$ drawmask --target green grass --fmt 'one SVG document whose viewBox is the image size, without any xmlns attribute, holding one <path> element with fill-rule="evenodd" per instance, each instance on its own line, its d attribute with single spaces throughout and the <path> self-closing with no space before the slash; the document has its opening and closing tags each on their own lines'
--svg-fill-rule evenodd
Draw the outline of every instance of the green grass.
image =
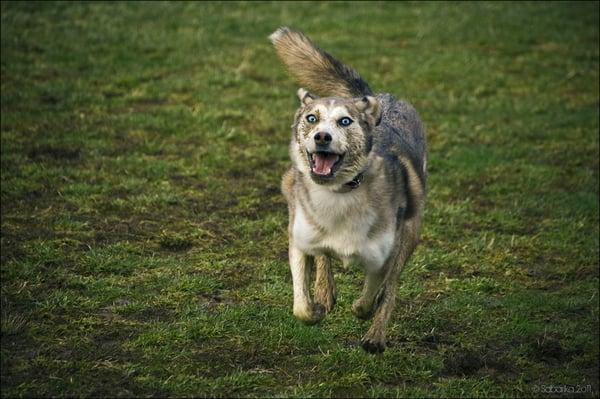
<svg viewBox="0 0 600 399">
<path fill-rule="evenodd" d="M 2 3 L 1 15 L 1 332 L 1 397 L 78 396 L 294 396 L 298 397 L 397 396 L 598 396 L 599 298 L 598 3 Z M 283 71 L 266 36 L 283 23 L 301 28 L 323 47 L 353 65 L 376 90 L 390 92 L 415 104 L 428 128 L 430 180 L 422 243 L 403 273 L 398 290 L 398 304 L 388 331 L 391 347 L 381 356 L 366 355 L 357 344 L 369 325 L 352 317 L 349 307 L 360 291 L 362 272 L 335 267 L 339 305 L 320 326 L 306 327 L 291 316 L 291 280 L 287 265 L 286 206 L 278 185 L 288 163 L 289 128 L 297 103 L 294 83 Z"/>
</svg>

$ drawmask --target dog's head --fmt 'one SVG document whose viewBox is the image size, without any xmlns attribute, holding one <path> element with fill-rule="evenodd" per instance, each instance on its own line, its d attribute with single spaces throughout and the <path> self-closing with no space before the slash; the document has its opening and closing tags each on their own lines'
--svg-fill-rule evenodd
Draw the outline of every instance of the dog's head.
<svg viewBox="0 0 600 399">
<path fill-rule="evenodd" d="M 335 97 L 319 98 L 302 89 L 298 89 L 298 96 L 301 102 L 301 106 L 297 112 L 292 126 L 294 135 L 292 142 L 292 157 L 297 168 L 311 177 L 313 181 L 319 184 L 342 184 L 351 180 L 365 168 L 368 156 L 371 150 L 373 129 L 378 125 L 381 115 L 380 105 L 377 99 L 371 96 L 360 98 L 339 98 Z"/>
</svg>

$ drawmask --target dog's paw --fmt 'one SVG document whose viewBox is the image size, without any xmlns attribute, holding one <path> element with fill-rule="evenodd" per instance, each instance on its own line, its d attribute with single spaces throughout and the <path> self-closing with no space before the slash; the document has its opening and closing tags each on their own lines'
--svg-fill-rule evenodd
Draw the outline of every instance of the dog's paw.
<svg viewBox="0 0 600 399">
<path fill-rule="evenodd" d="M 316 324 L 321 321 L 325 317 L 326 313 L 325 307 L 320 303 L 316 303 L 311 306 L 302 310 L 298 310 L 294 309 L 294 313 L 295 317 L 303 322 L 308 325 L 312 325 Z"/>
<path fill-rule="evenodd" d="M 374 313 L 372 304 L 371 306 L 367 305 L 360 298 L 354 302 L 352 306 L 352 313 L 358 318 L 363 320 L 367 320 L 371 318 Z"/>
<path fill-rule="evenodd" d="M 386 343 L 385 330 L 380 328 L 376 325 L 372 325 L 368 332 L 364 336 L 361 341 L 361 345 L 364 350 L 370 353 L 382 353 L 386 348 Z"/>
<path fill-rule="evenodd" d="M 336 295 L 334 291 L 324 290 L 319 290 L 315 292 L 314 301 L 323 305 L 326 312 L 328 313 L 332 311 L 336 302 Z"/>
<path fill-rule="evenodd" d="M 364 338 L 361 341 L 361 345 L 364 350 L 369 353 L 381 353 L 385 351 L 386 347 L 385 341 L 374 341 L 370 339 Z"/>
</svg>

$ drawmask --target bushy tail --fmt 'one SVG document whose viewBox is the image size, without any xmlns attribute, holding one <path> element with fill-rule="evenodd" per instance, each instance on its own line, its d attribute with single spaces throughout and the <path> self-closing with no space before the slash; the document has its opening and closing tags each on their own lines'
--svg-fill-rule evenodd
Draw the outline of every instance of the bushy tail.
<svg viewBox="0 0 600 399">
<path fill-rule="evenodd" d="M 286 27 L 281 27 L 269 36 L 279 56 L 291 74 L 297 79 L 298 83 L 305 87 L 310 91 L 320 96 L 359 97 L 373 94 L 366 82 L 362 79 L 358 73 L 315 45 L 303 34 Z"/>
</svg>

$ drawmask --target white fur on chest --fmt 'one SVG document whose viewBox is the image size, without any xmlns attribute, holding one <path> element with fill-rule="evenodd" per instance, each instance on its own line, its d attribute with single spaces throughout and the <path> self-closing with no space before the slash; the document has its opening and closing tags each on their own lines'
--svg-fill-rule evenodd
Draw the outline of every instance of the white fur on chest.
<svg viewBox="0 0 600 399">
<path fill-rule="evenodd" d="M 310 222 L 302 207 L 297 203 L 293 229 L 293 235 L 294 245 L 302 251 L 311 255 L 316 255 L 333 252 L 345 263 L 359 262 L 369 269 L 376 270 L 382 267 L 390 252 L 394 242 L 395 234 L 395 227 L 392 222 L 375 236 L 369 237 L 369 233 L 377 220 L 377 209 L 367 201 L 366 187 L 347 193 L 336 193 L 324 187 L 317 186 L 310 191 L 311 203 L 310 209 L 314 211 L 310 219 L 316 226 Z"/>
</svg>

